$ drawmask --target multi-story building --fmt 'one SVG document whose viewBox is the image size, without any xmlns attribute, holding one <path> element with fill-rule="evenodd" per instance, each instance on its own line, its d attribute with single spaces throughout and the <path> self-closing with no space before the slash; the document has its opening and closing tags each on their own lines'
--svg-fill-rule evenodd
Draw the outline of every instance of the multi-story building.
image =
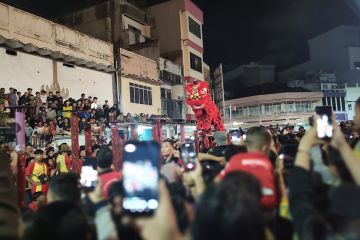
<svg viewBox="0 0 360 240">
<path fill-rule="evenodd" d="M 278 77 L 282 81 L 289 81 L 299 79 L 304 79 L 312 73 L 317 73 L 320 71 L 330 73 L 334 73 L 338 82 L 341 83 L 351 83 L 360 81 L 360 41 L 359 37 L 360 31 L 360 26 L 340 26 L 313 38 L 308 41 L 310 58 L 307 62 L 291 67 L 280 72 Z"/>
<path fill-rule="evenodd" d="M 165 58 L 170 60 L 183 67 L 183 73 L 185 82 L 189 82 L 195 80 L 204 81 L 203 64 L 203 43 L 202 26 L 204 21 L 203 18 L 203 12 L 190 0 L 170 0 L 148 7 L 146 11 L 155 19 L 155 24 L 157 29 L 157 33 L 160 51 L 160 55 Z M 187 109 L 187 119 L 193 119 L 190 108 Z"/>
<path fill-rule="evenodd" d="M 308 119 L 313 113 L 316 106 L 321 106 L 323 94 L 320 92 L 286 92 L 280 93 L 262 95 L 258 95 L 225 101 L 226 114 L 225 115 L 225 122 L 228 129 L 235 126 L 248 127 L 261 125 L 288 124 L 296 124 L 305 125 L 308 123 Z"/>
<path fill-rule="evenodd" d="M 97 4 L 90 7 L 73 12 L 65 16 L 58 18 L 57 21 L 65 25 L 82 32 L 111 43 L 114 45 L 114 52 L 116 53 L 120 48 L 128 50 L 157 61 L 159 57 L 159 51 L 155 26 L 153 18 L 143 10 L 133 5 L 125 0 L 111 0 Z"/>
<path fill-rule="evenodd" d="M 13 87 L 23 93 L 28 87 L 32 87 L 36 91 L 43 89 L 49 91 L 60 91 L 64 98 L 72 97 L 77 98 L 83 93 L 89 96 L 97 96 L 100 104 L 108 99 L 110 104 L 116 101 L 116 80 L 113 65 L 113 48 L 112 44 L 100 40 L 18 9 L 4 4 L 0 4 L 0 86 L 6 88 Z"/>
<path fill-rule="evenodd" d="M 160 87 L 161 83 L 159 80 L 157 62 L 127 50 L 122 49 L 120 50 L 121 56 L 121 91 L 120 91 L 123 104 L 121 110 L 124 113 L 139 114 L 139 113 L 161 115 Z"/>
<path fill-rule="evenodd" d="M 155 61 L 158 65 L 158 80 L 162 81 L 160 94 L 152 94 L 154 102 L 161 101 L 160 111 L 157 107 L 151 108 L 145 108 L 147 113 L 151 110 L 153 114 L 162 114 L 172 118 L 184 119 L 185 104 L 184 103 L 184 90 L 181 66 L 177 65 L 166 59 L 160 57 L 160 51 L 158 42 L 157 27 L 154 20 L 150 14 L 124 0 L 113 0 L 102 3 L 72 13 L 57 20 L 80 31 L 87 33 L 114 44 L 114 47 L 121 46 L 120 53 L 120 65 L 123 66 L 123 61 L 127 61 L 123 56 L 124 49 L 135 53 L 144 57 L 138 64 L 150 63 L 150 59 Z M 143 109 L 142 106 L 137 107 L 131 101 L 129 105 L 128 93 L 124 92 L 127 87 L 127 80 L 123 80 L 124 73 L 122 68 L 120 72 L 121 80 L 119 83 L 121 91 L 121 110 L 125 111 L 130 104 L 132 111 Z M 137 75 L 145 75 L 148 73 L 142 71 L 139 64 Z M 163 35 L 163 41 L 167 41 L 168 37 Z M 118 53 L 114 48 L 115 58 Z M 126 50 L 125 55 L 130 54 Z M 181 26 L 178 26 L 179 31 Z"/>
<path fill-rule="evenodd" d="M 160 72 L 161 90 L 161 99 L 162 115 L 165 115 L 173 119 L 184 119 L 185 115 L 185 103 L 183 82 L 182 75 L 182 70 L 180 66 L 175 64 L 170 61 L 160 57 L 159 64 L 160 68 Z"/>
</svg>

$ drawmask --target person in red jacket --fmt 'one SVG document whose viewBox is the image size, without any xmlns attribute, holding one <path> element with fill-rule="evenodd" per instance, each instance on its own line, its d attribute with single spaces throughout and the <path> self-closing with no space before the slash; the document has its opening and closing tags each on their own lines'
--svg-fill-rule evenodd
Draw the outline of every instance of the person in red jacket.
<svg viewBox="0 0 360 240">
<path fill-rule="evenodd" d="M 219 174 L 222 179 L 227 173 L 241 170 L 250 173 L 256 177 L 261 184 L 262 188 L 262 194 L 261 205 L 262 209 L 267 210 L 274 209 L 277 205 L 277 195 L 276 190 L 275 175 L 272 163 L 271 162 L 268 157 L 270 151 L 272 138 L 265 128 L 259 127 L 251 127 L 247 132 L 247 136 L 245 141 L 248 151 L 247 153 L 241 153 L 237 154 L 230 158 L 230 160 L 223 171 Z"/>
<path fill-rule="evenodd" d="M 120 172 L 112 170 L 113 162 L 113 157 L 112 150 L 107 146 L 101 146 L 97 152 L 96 155 L 97 162 L 98 164 L 97 169 L 100 180 L 101 179 L 103 190 L 102 188 L 103 196 L 108 197 L 109 190 L 112 184 L 117 181 L 121 179 L 121 175 Z"/>
</svg>

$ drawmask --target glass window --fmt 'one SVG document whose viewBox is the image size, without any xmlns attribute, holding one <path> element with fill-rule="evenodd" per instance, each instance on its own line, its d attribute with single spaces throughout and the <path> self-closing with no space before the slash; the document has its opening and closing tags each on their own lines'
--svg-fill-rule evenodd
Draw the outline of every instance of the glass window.
<svg viewBox="0 0 360 240">
<path fill-rule="evenodd" d="M 149 87 L 144 86 L 130 83 L 130 102 L 133 103 L 149 105 L 152 105 L 152 101 L 151 88 Z"/>
<path fill-rule="evenodd" d="M 145 89 L 141 88 L 139 90 L 139 98 L 140 102 L 138 103 L 143 104 L 144 104 L 144 90 Z"/>
<path fill-rule="evenodd" d="M 131 103 L 135 103 L 135 102 L 134 90 L 135 92 L 134 87 L 131 83 L 130 85 L 130 101 Z"/>
<path fill-rule="evenodd" d="M 169 90 L 166 90 L 166 97 L 167 99 L 171 99 L 171 90 L 167 89 Z"/>
<path fill-rule="evenodd" d="M 354 69 L 356 70 L 360 70 L 360 62 L 356 62 L 352 63 L 354 64 Z"/>
<path fill-rule="evenodd" d="M 166 98 L 166 92 L 164 88 L 161 88 L 161 98 Z"/>
<path fill-rule="evenodd" d="M 341 97 L 341 108 L 342 106 L 341 110 L 343 111 L 346 111 L 345 106 L 345 98 L 343 97 Z"/>
<path fill-rule="evenodd" d="M 200 24 L 199 24 L 191 18 L 189 16 L 189 31 L 196 36 L 201 39 L 202 37 L 201 32 L 201 28 Z"/>
<path fill-rule="evenodd" d="M 336 103 L 338 112 L 339 111 L 341 111 L 341 102 L 340 104 L 341 98 L 340 97 L 336 97 Z"/>
<path fill-rule="evenodd" d="M 202 73 L 202 59 L 194 54 L 192 53 L 190 53 L 190 65 L 191 69 L 192 69 L 201 73 Z"/>
<path fill-rule="evenodd" d="M 336 101 L 335 97 L 332 97 L 331 99 L 332 105 L 331 103 L 333 110 L 334 111 L 338 110 L 336 108 Z"/>
</svg>

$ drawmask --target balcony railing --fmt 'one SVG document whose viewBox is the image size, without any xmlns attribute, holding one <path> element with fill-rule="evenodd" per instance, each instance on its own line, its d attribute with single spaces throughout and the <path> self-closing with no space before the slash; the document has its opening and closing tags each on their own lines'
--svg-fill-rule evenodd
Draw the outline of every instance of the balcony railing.
<svg viewBox="0 0 360 240">
<path fill-rule="evenodd" d="M 160 73 L 160 79 L 166 83 L 168 83 L 174 85 L 178 85 L 182 84 L 182 80 L 181 76 L 170 72 L 165 70 L 161 70 Z"/>
<path fill-rule="evenodd" d="M 161 101 L 162 115 L 166 115 L 168 117 L 172 119 L 183 119 L 182 113 L 183 111 L 183 105 L 182 101 L 169 99 L 161 98 Z"/>
</svg>

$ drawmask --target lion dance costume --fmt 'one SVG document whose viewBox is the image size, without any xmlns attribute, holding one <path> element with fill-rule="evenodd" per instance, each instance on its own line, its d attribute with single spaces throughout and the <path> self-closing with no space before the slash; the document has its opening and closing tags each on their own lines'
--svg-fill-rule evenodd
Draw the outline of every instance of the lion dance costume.
<svg viewBox="0 0 360 240">
<path fill-rule="evenodd" d="M 189 83 L 185 87 L 187 94 L 186 102 L 192 109 L 195 114 L 197 121 L 197 125 L 196 127 L 198 131 L 202 131 L 206 133 L 206 134 L 210 134 L 212 125 L 213 125 L 216 131 L 224 131 L 224 126 L 222 118 L 220 113 L 216 105 L 211 99 L 210 92 L 209 94 L 208 86 L 207 82 L 194 81 L 193 83 Z"/>
</svg>

